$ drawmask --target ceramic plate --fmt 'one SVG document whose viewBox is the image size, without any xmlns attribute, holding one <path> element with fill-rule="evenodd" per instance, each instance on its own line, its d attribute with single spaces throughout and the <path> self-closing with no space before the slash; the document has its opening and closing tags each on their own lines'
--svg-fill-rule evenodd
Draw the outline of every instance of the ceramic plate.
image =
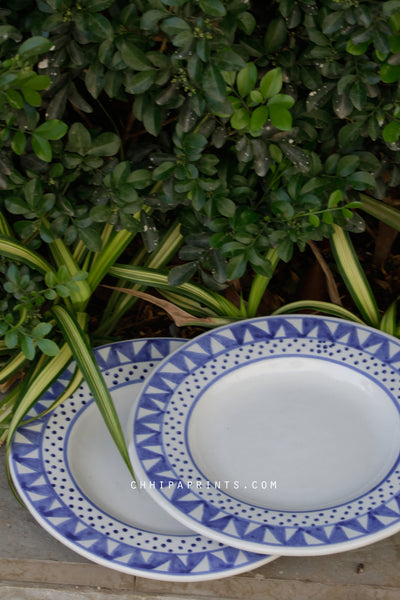
<svg viewBox="0 0 400 600">
<path fill-rule="evenodd" d="M 369 327 L 334 318 L 295 315 L 251 319 L 210 331 L 188 342 L 159 364 L 145 384 L 129 425 L 131 458 L 138 477 L 152 485 L 150 492 L 157 502 L 185 525 L 218 541 L 250 551 L 290 555 L 318 555 L 353 549 L 386 537 L 400 530 L 400 373 L 400 341 Z"/>
<path fill-rule="evenodd" d="M 262 565 L 274 558 L 240 551 L 196 534 L 175 520 L 155 503 L 141 484 L 133 482 L 128 470 L 117 452 L 85 383 L 65 402 L 45 417 L 19 428 L 12 444 L 10 463 L 12 478 L 21 497 L 36 520 L 51 534 L 61 542 L 83 556 L 102 565 L 130 574 L 156 579 L 179 581 L 197 581 L 230 576 Z M 95 355 L 115 401 L 121 423 L 125 423 L 128 414 L 143 382 L 157 363 L 171 352 L 183 345 L 183 340 L 165 339 L 143 339 L 112 344 L 95 350 Z M 73 371 L 69 369 L 35 407 L 35 414 L 42 412 L 64 389 Z"/>
</svg>

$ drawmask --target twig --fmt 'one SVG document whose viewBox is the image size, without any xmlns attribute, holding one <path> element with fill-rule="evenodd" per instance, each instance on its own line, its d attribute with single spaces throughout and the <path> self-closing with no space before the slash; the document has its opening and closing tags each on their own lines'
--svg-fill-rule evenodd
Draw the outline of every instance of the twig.
<svg viewBox="0 0 400 600">
<path fill-rule="evenodd" d="M 311 240 L 307 242 L 323 271 L 325 275 L 326 279 L 329 297 L 332 303 L 339 305 L 342 305 L 342 303 L 335 280 L 333 276 L 332 271 L 317 247 Z"/>
</svg>

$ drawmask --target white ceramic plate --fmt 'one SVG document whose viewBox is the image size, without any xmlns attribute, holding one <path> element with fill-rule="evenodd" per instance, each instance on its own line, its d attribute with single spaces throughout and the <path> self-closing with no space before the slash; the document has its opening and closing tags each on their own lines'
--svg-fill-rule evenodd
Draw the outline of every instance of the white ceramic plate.
<svg viewBox="0 0 400 600">
<path fill-rule="evenodd" d="M 175 581 L 198 581 L 230 576 L 258 567 L 275 558 L 238 550 L 196 534 L 177 521 L 155 503 L 140 483 L 135 484 L 115 447 L 85 383 L 75 394 L 48 415 L 18 429 L 12 444 L 10 465 L 13 481 L 22 499 L 39 524 L 62 543 L 92 561 L 126 573 L 155 579 Z M 145 379 L 160 360 L 184 344 L 182 340 L 166 339 L 143 339 L 111 344 L 95 350 L 96 358 L 112 393 L 121 422 L 126 423 L 127 416 Z M 71 368 L 49 391 L 30 416 L 39 414 L 54 400 L 65 387 L 72 372 Z"/>
<path fill-rule="evenodd" d="M 316 555 L 348 550 L 374 542 L 400 530 L 400 374 L 400 341 L 375 329 L 334 318 L 295 315 L 251 319 L 210 331 L 190 341 L 164 360 L 151 374 L 130 417 L 131 459 L 138 477 L 152 484 L 151 494 L 158 503 L 184 524 L 219 541 L 251 551 L 289 555 Z"/>
</svg>

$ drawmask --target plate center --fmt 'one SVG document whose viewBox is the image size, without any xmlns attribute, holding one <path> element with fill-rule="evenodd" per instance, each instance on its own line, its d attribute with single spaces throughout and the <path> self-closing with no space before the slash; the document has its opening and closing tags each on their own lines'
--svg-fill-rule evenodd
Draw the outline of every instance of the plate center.
<svg viewBox="0 0 400 600">
<path fill-rule="evenodd" d="M 96 404 L 92 402 L 78 416 L 68 440 L 67 453 L 69 469 L 77 485 L 92 503 L 109 515 L 129 525 L 154 532 L 173 535 L 192 534 L 192 531 L 178 522 L 159 506 L 150 496 L 145 488 L 140 489 L 140 481 L 135 485 L 127 468 L 122 460 L 97 408 Z M 112 394 L 121 424 L 126 423 L 133 401 L 141 388 L 140 383 L 113 389 Z"/>
<path fill-rule="evenodd" d="M 293 511 L 304 511 L 331 507 L 354 499 L 376 486 L 391 469 L 400 452 L 400 424 L 399 413 L 391 397 L 378 383 L 354 368 L 324 360 L 302 357 L 278 357 L 253 363 L 237 369 L 215 380 L 199 398 L 191 414 L 187 431 L 189 448 L 195 464 L 212 485 L 239 499 L 265 508 Z"/>
</svg>

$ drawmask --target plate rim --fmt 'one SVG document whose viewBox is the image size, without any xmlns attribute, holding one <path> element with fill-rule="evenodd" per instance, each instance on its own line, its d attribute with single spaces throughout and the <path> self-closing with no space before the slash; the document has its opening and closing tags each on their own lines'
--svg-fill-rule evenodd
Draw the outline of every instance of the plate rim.
<svg viewBox="0 0 400 600">
<path fill-rule="evenodd" d="M 18 453 L 18 432 L 27 428 L 35 430 L 40 426 L 38 442 L 41 442 L 46 426 L 52 415 L 52 411 L 47 415 L 34 421 L 26 426 L 22 425 L 17 431 L 11 444 L 8 463 L 12 479 L 18 493 L 36 522 L 49 534 L 70 549 L 92 562 L 130 575 L 163 581 L 180 582 L 193 582 L 210 580 L 228 577 L 240 574 L 259 567 L 279 557 L 275 556 L 260 555 L 256 558 L 251 556 L 252 552 L 247 552 L 246 556 L 248 563 L 237 566 L 229 567 L 218 570 L 209 569 L 207 573 L 182 573 L 158 572 L 147 569 L 125 565 L 103 557 L 71 540 L 61 533 L 57 526 L 50 523 L 44 516 L 45 508 L 40 509 L 33 502 L 24 482 L 24 477 L 17 471 Z M 186 338 L 160 337 L 150 338 L 146 337 L 113 342 L 99 346 L 93 349 L 97 362 L 102 359 L 101 352 L 111 348 L 116 349 L 121 346 L 130 344 L 132 348 L 139 343 L 142 349 L 146 342 L 158 347 L 162 344 L 169 344 L 179 342 L 180 346 L 187 342 Z M 69 471 L 66 442 L 69 438 L 73 428 L 83 411 L 93 405 L 94 401 L 88 389 L 84 391 L 89 394 L 89 400 L 81 407 L 65 433 L 62 441 L 65 464 Z M 32 410 L 37 414 L 41 410 L 37 408 L 60 380 L 56 381 L 38 403 L 29 413 L 32 417 Z M 65 502 L 61 500 L 52 487 L 46 475 L 46 484 L 52 497 L 56 497 L 65 507 Z M 97 506 L 79 486 L 70 472 L 72 479 L 83 497 L 88 499 L 92 505 Z M 224 549 L 222 547 L 211 551 L 205 551 L 204 555 L 211 555 Z M 167 537 L 193 537 L 186 534 L 172 534 Z M 163 359 L 153 358 L 143 362 L 155 361 L 157 365 Z M 72 518 L 79 520 L 73 509 L 69 509 Z M 117 367 L 118 363 L 112 367 L 99 366 L 104 371 Z M 71 396 L 57 408 L 62 409 L 64 405 L 70 401 Z M 39 451 L 41 466 L 45 474 L 42 455 Z M 40 443 L 32 445 L 32 451 L 40 447 Z M 130 383 L 124 384 L 119 383 L 110 389 L 117 388 Z M 128 525 L 139 531 L 150 531 L 137 527 Z M 95 530 L 98 535 L 108 539 L 105 534 Z M 110 515 L 114 520 L 123 523 L 120 518 Z M 64 373 L 68 372 L 71 368 L 71 363 Z M 173 554 L 169 554 L 169 560 L 173 559 Z M 198 536 L 198 532 L 193 532 L 193 536 Z M 129 358 L 126 362 L 121 364 L 129 364 Z M 100 508 L 103 513 L 107 514 L 105 510 Z M 153 533 L 157 535 L 163 535 L 158 532 Z M 132 553 L 137 548 L 133 546 Z M 180 554 L 187 556 L 188 552 Z M 148 549 L 143 551 L 149 553 Z"/>
</svg>

